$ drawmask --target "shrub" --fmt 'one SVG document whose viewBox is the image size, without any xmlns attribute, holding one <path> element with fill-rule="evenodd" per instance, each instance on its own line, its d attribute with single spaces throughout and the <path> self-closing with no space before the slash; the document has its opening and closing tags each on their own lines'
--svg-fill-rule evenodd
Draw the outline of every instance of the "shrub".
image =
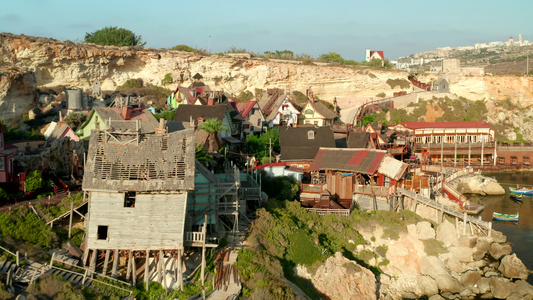
<svg viewBox="0 0 533 300">
<path fill-rule="evenodd" d="M 382 98 L 386 97 L 386 94 L 383 92 L 379 93 L 375 96 L 378 97 L 382 97 Z"/>
<path fill-rule="evenodd" d="M 243 91 L 236 97 L 235 97 L 234 101 L 237 102 L 246 102 L 251 101 L 254 97 L 253 93 L 250 91 Z"/>
<path fill-rule="evenodd" d="M 114 27 L 106 27 L 91 33 L 86 33 L 85 38 L 85 43 L 92 43 L 100 45 L 125 46 L 144 46 L 141 36 L 136 35 L 131 31 L 126 29 Z"/>
<path fill-rule="evenodd" d="M 163 83 L 166 84 L 171 83 L 173 82 L 173 78 L 171 73 L 167 73 L 167 75 L 166 73 L 163 79 Z"/>
<path fill-rule="evenodd" d="M 411 87 L 411 82 L 407 80 L 403 79 L 389 79 L 385 82 L 392 88 L 390 89 L 394 89 L 397 86 L 403 89 L 409 89 L 407 88 Z"/>
<path fill-rule="evenodd" d="M 82 113 L 76 113 L 75 112 L 68 114 L 64 119 L 64 120 L 71 129 L 75 131 L 75 130 L 85 122 L 86 118 L 86 114 Z"/>
<path fill-rule="evenodd" d="M 174 50 L 188 52 L 194 52 L 197 50 L 193 48 L 186 45 L 177 45 L 171 48 L 171 50 Z"/>
<path fill-rule="evenodd" d="M 29 173 L 25 180 L 25 187 L 26 191 L 34 191 L 44 187 L 45 183 L 43 180 L 41 171 L 35 170 Z"/>
</svg>

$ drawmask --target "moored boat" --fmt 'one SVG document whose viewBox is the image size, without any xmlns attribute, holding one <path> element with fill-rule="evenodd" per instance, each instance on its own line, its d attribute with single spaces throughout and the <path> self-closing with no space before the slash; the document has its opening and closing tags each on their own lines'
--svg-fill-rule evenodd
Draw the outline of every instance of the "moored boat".
<svg viewBox="0 0 533 300">
<path fill-rule="evenodd" d="M 520 201 L 521 203 L 523 196 L 522 194 L 519 194 L 512 192 L 510 194 L 511 199 L 518 201 Z"/>
<path fill-rule="evenodd" d="M 519 214 L 517 211 L 517 214 L 505 214 L 494 212 L 493 213 L 493 219 L 501 221 L 509 221 L 518 222 L 519 218 Z"/>
<path fill-rule="evenodd" d="M 533 188 L 519 187 L 515 187 L 517 188 L 510 188 L 509 190 L 511 193 L 523 195 L 528 195 L 533 196 Z"/>
</svg>

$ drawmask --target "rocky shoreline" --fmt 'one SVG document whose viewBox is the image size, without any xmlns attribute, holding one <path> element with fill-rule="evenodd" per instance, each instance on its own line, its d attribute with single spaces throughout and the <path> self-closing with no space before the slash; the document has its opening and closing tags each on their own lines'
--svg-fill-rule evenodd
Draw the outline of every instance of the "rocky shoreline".
<svg viewBox="0 0 533 300">
<path fill-rule="evenodd" d="M 342 256 L 339 252 L 331 257 L 312 274 L 305 267 L 297 266 L 297 273 L 302 277 L 309 279 L 320 292 L 331 299 L 414 299 L 427 296 L 430 300 L 445 299 L 533 299 L 533 287 L 526 281 L 529 273 L 522 261 L 512 252 L 512 248 L 503 234 L 497 231 L 492 231 L 492 237 L 465 235 L 459 234 L 460 230 L 446 220 L 437 226 L 427 221 L 423 221 L 416 224 L 408 225 L 408 232 L 400 235 L 399 239 L 381 239 L 379 227 L 374 233 L 368 232 L 361 232 L 367 241 L 367 245 L 358 247 L 358 251 L 372 251 L 376 253 L 387 249 L 386 253 L 368 261 L 369 266 L 380 268 L 381 274 L 376 276 L 367 268 Z"/>
</svg>

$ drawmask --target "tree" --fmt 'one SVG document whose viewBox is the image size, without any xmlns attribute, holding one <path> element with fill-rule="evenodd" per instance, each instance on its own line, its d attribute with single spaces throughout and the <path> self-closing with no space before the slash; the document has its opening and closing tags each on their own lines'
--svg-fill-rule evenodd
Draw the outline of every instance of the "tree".
<svg viewBox="0 0 533 300">
<path fill-rule="evenodd" d="M 143 46 L 147 43 L 142 42 L 142 39 L 140 35 L 136 35 L 131 31 L 123 28 L 111 27 L 106 27 L 91 33 L 86 33 L 85 38 L 85 43 L 92 43 L 100 45 L 127 46 Z"/>
<path fill-rule="evenodd" d="M 208 141 L 209 141 L 208 151 L 211 153 L 214 152 L 214 148 L 215 138 L 218 133 L 219 132 L 227 129 L 226 126 L 216 119 L 214 118 L 210 118 L 212 119 L 206 119 L 199 127 L 199 129 L 206 131 L 209 135 Z"/>
<path fill-rule="evenodd" d="M 84 123 L 86 119 L 86 115 L 83 113 L 69 113 L 64 119 L 64 120 L 68 125 L 71 129 L 75 131 L 77 128 Z"/>
<path fill-rule="evenodd" d="M 267 158 L 271 158 L 268 152 L 271 146 L 271 150 L 275 153 L 280 153 L 279 137 L 279 133 L 278 128 L 273 128 L 268 130 L 259 136 L 253 135 L 249 135 L 246 140 L 248 149 L 248 153 L 249 153 L 260 158 L 266 157 Z M 272 143 L 270 147 L 269 143 Z"/>
</svg>

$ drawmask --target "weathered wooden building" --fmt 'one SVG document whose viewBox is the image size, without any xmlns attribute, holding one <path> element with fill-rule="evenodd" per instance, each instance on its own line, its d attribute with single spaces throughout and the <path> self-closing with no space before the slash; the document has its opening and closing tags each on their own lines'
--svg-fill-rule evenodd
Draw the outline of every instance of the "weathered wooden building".
<svg viewBox="0 0 533 300">
<path fill-rule="evenodd" d="M 116 277 L 119 264 L 119 257 L 125 257 L 127 262 L 126 278 L 136 282 L 137 268 L 143 264 L 145 282 L 149 281 L 152 272 L 166 286 L 182 283 L 182 267 L 181 258 L 183 253 L 188 192 L 194 189 L 195 155 L 194 131 L 190 129 L 167 133 L 163 130 L 153 134 L 141 134 L 137 126 L 127 130 L 123 124 L 118 131 L 112 123 L 104 130 L 94 130 L 90 142 L 83 183 L 83 189 L 88 199 L 88 213 L 86 217 L 86 234 L 84 262 L 91 272 L 95 271 L 98 256 L 105 257 L 101 273 L 106 273 L 111 253 L 113 258 L 111 275 Z M 171 277 L 170 282 L 164 279 Z"/>
</svg>

